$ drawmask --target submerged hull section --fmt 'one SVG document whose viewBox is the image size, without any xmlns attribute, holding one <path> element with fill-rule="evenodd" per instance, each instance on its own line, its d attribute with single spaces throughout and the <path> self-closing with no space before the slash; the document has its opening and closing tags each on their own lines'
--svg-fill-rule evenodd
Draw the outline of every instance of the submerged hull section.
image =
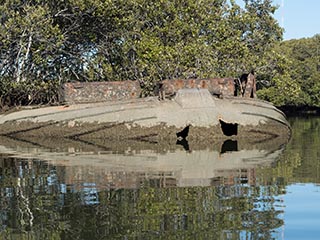
<svg viewBox="0 0 320 240">
<path fill-rule="evenodd" d="M 22 137 L 40 136 L 45 137 L 60 137 L 76 139 L 89 139 L 94 138 L 157 141 L 162 139 L 185 138 L 189 140 L 197 140 L 212 141 L 223 138 L 245 138 L 259 140 L 259 139 L 282 138 L 286 141 L 290 138 L 290 127 L 283 113 L 271 104 L 260 100 L 235 97 L 222 99 L 212 96 L 207 89 L 180 89 L 174 98 L 160 101 L 156 98 L 150 98 L 111 102 L 51 107 L 20 111 L 5 115 L 0 115 L 0 135 Z"/>
</svg>

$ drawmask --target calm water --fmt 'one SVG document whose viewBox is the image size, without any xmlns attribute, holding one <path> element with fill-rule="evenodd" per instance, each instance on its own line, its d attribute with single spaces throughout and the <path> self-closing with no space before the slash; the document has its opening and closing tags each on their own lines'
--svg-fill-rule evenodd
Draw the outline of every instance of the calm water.
<svg viewBox="0 0 320 240">
<path fill-rule="evenodd" d="M 277 140 L 254 144 L 248 144 L 231 140 L 204 147 L 192 146 L 185 143 L 174 144 L 130 142 L 131 143 L 57 141 L 45 139 L 18 139 L 0 138 L 0 239 L 170 239 L 320 239 L 320 118 L 290 118 L 294 136 L 286 146 Z"/>
</svg>

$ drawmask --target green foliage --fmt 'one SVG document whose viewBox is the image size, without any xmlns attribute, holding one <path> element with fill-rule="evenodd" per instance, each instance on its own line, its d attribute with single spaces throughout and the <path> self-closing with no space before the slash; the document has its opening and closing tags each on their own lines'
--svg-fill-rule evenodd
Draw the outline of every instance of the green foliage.
<svg viewBox="0 0 320 240">
<path fill-rule="evenodd" d="M 9 84 L 16 83 L 51 82 L 60 83 L 71 81 L 139 80 L 144 82 L 146 86 L 154 86 L 157 81 L 165 79 L 196 77 L 200 78 L 213 77 L 236 76 L 253 68 L 263 68 L 267 60 L 266 55 L 282 37 L 282 30 L 272 16 L 276 8 L 271 4 L 272 0 L 247 0 L 243 9 L 233 1 L 221 0 L 163 0 L 159 1 L 149 0 L 54 0 L 50 1 L 38 0 L 2 0 L 0 8 L 0 45 L 0 78 Z"/>
<path fill-rule="evenodd" d="M 300 84 L 296 80 L 291 78 L 289 71 L 290 62 L 284 57 L 279 55 L 275 55 L 274 58 L 275 62 L 275 66 L 271 69 L 269 73 L 266 73 L 270 81 L 269 82 L 270 86 L 266 88 L 262 88 L 258 93 L 259 98 L 261 98 L 271 102 L 278 106 L 293 105 L 304 105 L 307 97 L 302 90 Z"/>
<path fill-rule="evenodd" d="M 273 80 L 274 86 L 268 87 L 270 88 L 265 88 L 259 91 L 258 94 L 259 97 L 266 100 L 271 101 L 276 105 L 278 106 L 303 104 L 299 102 L 301 98 L 302 93 L 300 87 L 297 83 L 293 82 L 290 82 L 291 78 L 287 75 L 282 75 L 281 78 L 274 78 Z"/>
<path fill-rule="evenodd" d="M 291 76 L 299 82 L 303 91 L 308 95 L 310 99 L 307 103 L 308 105 L 320 107 L 320 93 L 319 89 L 320 81 L 319 75 L 320 67 L 320 55 L 319 51 L 320 43 L 320 36 L 318 34 L 312 38 L 296 40 L 289 41 L 282 43 L 282 49 L 288 51 L 288 58 L 292 59 L 291 72 Z"/>
<path fill-rule="evenodd" d="M 270 88 L 265 88 L 259 92 L 259 96 L 273 102 L 279 106 L 283 105 L 304 106 L 320 107 L 320 47 L 320 36 L 317 35 L 311 38 L 285 41 L 280 43 L 274 50 L 274 54 L 283 59 L 279 62 L 279 60 L 273 68 L 277 72 L 269 79 L 272 79 Z"/>
<path fill-rule="evenodd" d="M 14 82 L 3 79 L 0 85 L 1 89 L 0 102 L 0 108 L 5 109 L 9 106 L 16 106 L 36 104 L 41 104 L 46 103 L 51 104 L 58 102 L 58 91 L 60 85 L 59 82 L 53 80 L 48 82 L 42 81 L 32 81 L 28 80 L 21 82 Z"/>
</svg>

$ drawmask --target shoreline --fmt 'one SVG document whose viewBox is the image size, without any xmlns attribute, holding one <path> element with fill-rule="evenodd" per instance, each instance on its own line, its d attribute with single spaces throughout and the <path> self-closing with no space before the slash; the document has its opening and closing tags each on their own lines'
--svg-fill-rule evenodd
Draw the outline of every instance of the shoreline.
<svg viewBox="0 0 320 240">
<path fill-rule="evenodd" d="M 279 107 L 276 108 L 280 109 L 283 113 L 284 112 L 287 117 L 304 116 L 307 114 L 309 116 L 320 116 L 320 107 L 310 106 L 283 106 Z"/>
</svg>

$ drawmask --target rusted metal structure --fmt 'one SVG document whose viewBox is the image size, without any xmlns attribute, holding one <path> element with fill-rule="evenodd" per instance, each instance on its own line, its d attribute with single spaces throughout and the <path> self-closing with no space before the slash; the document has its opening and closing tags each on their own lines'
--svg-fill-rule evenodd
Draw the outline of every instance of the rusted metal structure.
<svg viewBox="0 0 320 240">
<path fill-rule="evenodd" d="M 62 86 L 60 95 L 61 102 L 69 104 L 90 103 L 112 101 L 130 100 L 140 98 L 142 90 L 140 81 L 117 81 L 115 82 L 74 82 L 66 83 Z M 175 95 L 179 89 L 207 89 L 212 94 L 218 96 L 233 96 L 235 88 L 233 78 L 213 78 L 209 79 L 179 79 L 165 80 L 161 81 L 160 85 L 155 88 L 155 96 L 161 94 L 161 99 L 165 99 L 165 95 L 169 97 Z"/>
</svg>

